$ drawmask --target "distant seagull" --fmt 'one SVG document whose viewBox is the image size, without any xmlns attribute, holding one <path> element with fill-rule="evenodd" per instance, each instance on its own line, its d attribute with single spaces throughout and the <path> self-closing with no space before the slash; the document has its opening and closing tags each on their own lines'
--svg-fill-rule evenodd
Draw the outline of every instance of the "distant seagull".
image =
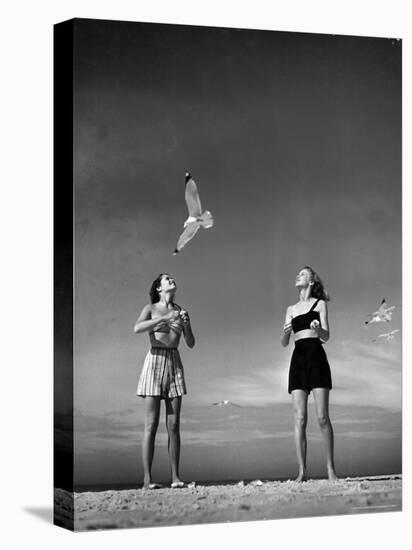
<svg viewBox="0 0 412 550">
<path fill-rule="evenodd" d="M 384 333 L 377 336 L 377 338 L 384 338 L 388 341 L 394 340 L 395 339 L 395 335 L 398 331 L 399 333 L 399 329 L 395 329 L 388 333 Z M 377 339 L 373 340 L 376 341 Z"/>
<path fill-rule="evenodd" d="M 222 401 L 213 403 L 212 405 L 214 406 L 218 406 L 220 407 L 225 406 L 229 406 L 242 407 L 239 405 L 234 403 L 229 401 L 230 400 L 224 400 Z"/>
<path fill-rule="evenodd" d="M 386 301 L 387 300 L 383 299 L 379 308 L 379 310 L 369 315 L 372 318 L 366 321 L 365 320 L 365 324 L 377 323 L 382 322 L 387 322 L 391 321 L 392 317 L 392 313 L 396 306 L 386 307 Z"/>
<path fill-rule="evenodd" d="M 202 209 L 200 200 L 195 181 L 192 178 L 190 173 L 185 173 L 185 180 L 186 184 L 185 189 L 185 198 L 188 209 L 189 215 L 184 224 L 184 231 L 180 236 L 176 248 L 173 253 L 175 255 L 194 237 L 200 226 L 206 229 L 212 227 L 214 223 L 213 217 L 210 211 L 206 210 L 202 213 Z"/>
</svg>

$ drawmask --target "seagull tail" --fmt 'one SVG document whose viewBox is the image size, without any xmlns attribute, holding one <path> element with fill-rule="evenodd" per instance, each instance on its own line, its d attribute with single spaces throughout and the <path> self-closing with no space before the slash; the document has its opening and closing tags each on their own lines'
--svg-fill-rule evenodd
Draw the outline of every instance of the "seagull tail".
<svg viewBox="0 0 412 550">
<path fill-rule="evenodd" d="M 208 229 L 206 228 L 211 228 L 214 224 L 214 220 L 213 216 L 210 211 L 206 210 L 205 210 L 201 216 L 197 218 L 197 220 L 203 228 Z"/>
<path fill-rule="evenodd" d="M 180 251 L 176 248 L 173 252 L 173 255 L 177 255 L 179 252 Z"/>
</svg>

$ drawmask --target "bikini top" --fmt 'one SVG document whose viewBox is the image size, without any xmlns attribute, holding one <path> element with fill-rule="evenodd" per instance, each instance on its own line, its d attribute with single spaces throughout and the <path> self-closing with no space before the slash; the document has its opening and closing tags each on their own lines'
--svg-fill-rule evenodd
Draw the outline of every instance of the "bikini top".
<svg viewBox="0 0 412 550">
<path fill-rule="evenodd" d="M 167 325 L 163 325 L 159 327 L 155 327 L 149 334 L 154 334 L 155 332 L 164 333 L 170 333 L 170 329 L 171 330 L 179 334 L 182 332 L 183 328 L 183 324 L 181 319 L 180 317 L 176 319 L 176 320 L 168 322 Z M 176 304 L 175 305 L 180 312 L 181 308 L 181 307 Z"/>
<path fill-rule="evenodd" d="M 295 333 L 306 329 L 310 329 L 310 324 L 314 319 L 320 321 L 320 317 L 319 312 L 314 310 L 320 300 L 316 300 L 308 312 L 298 315 L 292 319 L 291 324 L 292 322 L 292 328 Z"/>
</svg>

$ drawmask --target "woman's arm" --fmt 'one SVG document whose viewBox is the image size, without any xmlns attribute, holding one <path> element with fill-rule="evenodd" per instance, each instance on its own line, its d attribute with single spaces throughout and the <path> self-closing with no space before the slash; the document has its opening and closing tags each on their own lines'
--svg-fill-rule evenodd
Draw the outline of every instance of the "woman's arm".
<svg viewBox="0 0 412 550">
<path fill-rule="evenodd" d="M 192 330 L 189 316 L 187 311 L 181 309 L 180 314 L 182 319 L 183 327 L 183 331 L 186 343 L 188 347 L 193 348 L 195 344 L 195 339 Z"/>
<path fill-rule="evenodd" d="M 177 311 L 171 311 L 163 316 L 152 319 L 151 316 L 152 312 L 152 308 L 151 304 L 147 304 L 143 309 L 136 322 L 134 328 L 135 334 L 150 331 L 156 327 L 164 326 L 170 321 L 175 320 L 179 315 Z"/>
<path fill-rule="evenodd" d="M 285 324 L 284 322 L 283 332 L 281 336 L 281 343 L 283 347 L 287 347 L 289 343 L 290 337 L 290 335 L 292 331 L 292 323 L 291 325 L 292 317 L 292 306 L 289 306 L 286 311 Z"/>
<path fill-rule="evenodd" d="M 325 342 L 329 341 L 330 336 L 327 305 L 324 300 L 319 300 L 319 304 L 320 326 L 318 321 L 314 320 L 311 324 L 311 328 L 313 328 L 317 333 L 320 339 Z"/>
</svg>

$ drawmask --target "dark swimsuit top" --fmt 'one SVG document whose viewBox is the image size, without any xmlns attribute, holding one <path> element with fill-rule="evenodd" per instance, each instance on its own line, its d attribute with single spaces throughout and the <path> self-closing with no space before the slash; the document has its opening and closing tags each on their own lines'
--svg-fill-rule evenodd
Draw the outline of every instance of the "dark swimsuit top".
<svg viewBox="0 0 412 550">
<path fill-rule="evenodd" d="M 319 301 L 317 299 L 308 312 L 298 315 L 291 320 L 292 326 L 294 333 L 301 331 L 301 330 L 310 329 L 310 324 L 314 319 L 320 321 L 320 316 L 318 311 L 313 311 Z"/>
</svg>

